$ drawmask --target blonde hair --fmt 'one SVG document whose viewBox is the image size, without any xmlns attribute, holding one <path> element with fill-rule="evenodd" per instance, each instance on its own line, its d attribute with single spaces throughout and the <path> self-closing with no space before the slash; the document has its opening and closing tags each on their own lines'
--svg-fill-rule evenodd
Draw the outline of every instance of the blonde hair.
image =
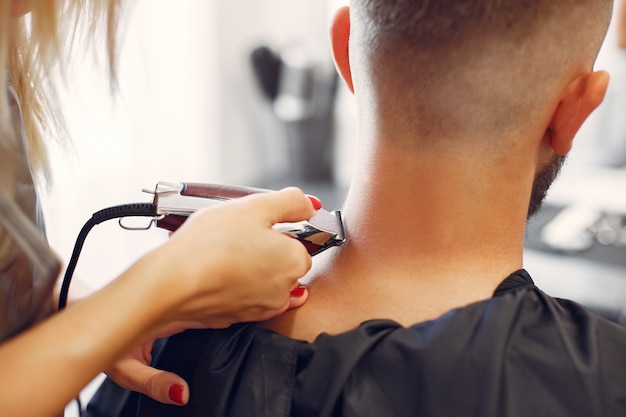
<svg viewBox="0 0 626 417">
<path fill-rule="evenodd" d="M 118 23 L 122 0 L 16 0 L 27 1 L 30 11 L 22 16 L 12 17 L 14 0 L 0 0 L 0 68 L 5 68 L 9 71 L 0 71 L 0 85 L 6 86 L 9 76 L 17 93 L 22 110 L 26 139 L 33 172 L 47 178 L 49 171 L 46 144 L 54 139 L 61 143 L 69 139 L 57 97 L 57 84 L 64 79 L 67 64 L 75 54 L 82 51 L 91 50 L 99 57 L 98 46 L 102 47 L 112 88 L 116 81 L 115 75 Z M 7 134 L 6 127 L 11 126 L 7 94 L 0 94 L 0 120 L 2 127 L 0 134 Z"/>
</svg>

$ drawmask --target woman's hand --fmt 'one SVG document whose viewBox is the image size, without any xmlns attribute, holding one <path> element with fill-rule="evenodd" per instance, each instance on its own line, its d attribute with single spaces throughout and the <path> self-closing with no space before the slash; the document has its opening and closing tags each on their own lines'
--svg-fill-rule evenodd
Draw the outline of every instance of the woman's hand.
<svg viewBox="0 0 626 417">
<path fill-rule="evenodd" d="M 168 404 L 185 405 L 189 398 L 189 387 L 187 382 L 180 376 L 174 373 L 151 367 L 153 345 L 158 339 L 168 337 L 188 329 L 203 328 L 199 323 L 182 323 L 169 326 L 133 349 L 105 372 L 116 384 L 125 389 L 142 393 L 157 401 Z M 308 294 L 304 287 L 295 287 L 290 294 L 289 305 L 288 309 L 299 307 L 305 302 Z"/>
<path fill-rule="evenodd" d="M 178 297 L 174 308 L 166 315 L 171 322 L 129 353 L 105 372 L 121 387 L 143 393 L 158 401 L 173 404 L 185 404 L 189 396 L 188 384 L 178 375 L 150 367 L 152 347 L 156 339 L 168 336 L 189 328 L 226 327 L 235 322 L 265 320 L 304 303 L 308 295 L 304 287 L 300 287 L 297 280 L 307 272 L 311 264 L 311 258 L 302 244 L 295 239 L 272 229 L 273 224 L 280 222 L 293 222 L 308 219 L 315 214 L 310 200 L 298 190 L 292 188 L 281 191 L 247 197 L 195 213 L 171 237 L 170 241 L 148 257 L 152 267 L 161 269 L 155 277 L 169 284 L 169 295 Z"/>
<path fill-rule="evenodd" d="M 142 280 L 143 285 L 153 285 L 157 304 L 165 308 L 157 325 L 159 329 L 175 321 L 198 322 L 213 328 L 226 327 L 235 322 L 265 320 L 285 311 L 289 307 L 290 289 L 298 286 L 297 279 L 303 276 L 311 266 L 311 258 L 303 245 L 297 240 L 272 228 L 276 223 L 302 221 L 310 218 L 316 213 L 311 200 L 297 188 L 288 188 L 281 191 L 256 194 L 204 209 L 195 213 L 173 234 L 168 242 L 140 260 L 125 274 Z"/>
</svg>

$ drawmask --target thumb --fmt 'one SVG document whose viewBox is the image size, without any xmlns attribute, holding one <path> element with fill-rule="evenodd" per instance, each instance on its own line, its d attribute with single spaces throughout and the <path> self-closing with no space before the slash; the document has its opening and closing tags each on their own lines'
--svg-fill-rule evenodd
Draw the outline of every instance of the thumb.
<svg viewBox="0 0 626 417">
<path fill-rule="evenodd" d="M 258 198 L 257 202 L 264 212 L 267 220 L 271 225 L 282 222 L 295 222 L 309 219 L 314 216 L 315 212 L 313 198 L 305 195 L 300 189 L 293 187 L 289 187 L 278 191 L 253 196 Z M 316 204 L 320 204 L 318 199 Z"/>
<path fill-rule="evenodd" d="M 175 373 L 165 371 L 154 368 L 133 358 L 128 358 L 119 362 L 114 369 L 107 372 L 108 376 L 123 388 L 144 394 L 157 401 L 167 404 L 184 405 L 188 402 L 189 396 L 189 388 L 187 382 Z"/>
</svg>

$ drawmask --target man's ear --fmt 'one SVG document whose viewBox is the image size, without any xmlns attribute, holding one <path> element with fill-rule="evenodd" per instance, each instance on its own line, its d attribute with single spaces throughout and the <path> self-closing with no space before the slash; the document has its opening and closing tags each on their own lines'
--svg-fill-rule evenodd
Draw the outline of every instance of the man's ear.
<svg viewBox="0 0 626 417">
<path fill-rule="evenodd" d="M 600 105 L 604 98 L 608 86 L 609 78 L 609 74 L 603 71 L 589 73 L 576 79 L 569 84 L 564 91 L 562 98 L 553 116 L 550 124 L 552 148 L 556 154 L 565 155 L 571 150 L 574 137 L 584 122 L 593 111 Z"/>
<path fill-rule="evenodd" d="M 337 70 L 347 85 L 350 91 L 354 93 L 352 78 L 349 59 L 349 50 L 348 48 L 350 32 L 350 20 L 349 7 L 346 6 L 339 9 L 333 19 L 330 31 L 330 38 L 332 53 Z"/>
</svg>

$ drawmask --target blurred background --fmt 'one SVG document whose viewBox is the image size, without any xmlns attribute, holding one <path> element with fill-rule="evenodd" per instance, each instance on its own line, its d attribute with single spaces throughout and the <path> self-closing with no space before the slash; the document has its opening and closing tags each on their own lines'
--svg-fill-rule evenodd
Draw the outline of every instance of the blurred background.
<svg viewBox="0 0 626 417">
<path fill-rule="evenodd" d="M 67 153 L 56 151 L 52 192 L 44 198 L 50 243 L 67 263 L 78 232 L 92 213 L 106 207 L 132 202 L 148 202 L 153 198 L 141 189 L 153 189 L 158 181 L 227 183 L 276 188 L 295 184 L 320 197 L 327 209 L 340 208 L 350 180 L 356 131 L 352 97 L 334 72 L 328 44 L 327 29 L 334 11 L 348 0 L 137 0 L 127 20 L 119 66 L 119 93 L 111 99 L 106 81 L 88 59 L 76 67 L 62 98 L 75 148 Z M 612 80 L 604 103 L 580 131 L 569 161 L 551 191 L 544 211 L 529 224 L 525 265 L 538 284 L 549 294 L 572 298 L 622 320 L 626 294 L 626 52 L 617 46 L 617 18 L 612 24 L 596 67 L 611 72 Z M 113 221 L 96 226 L 87 239 L 74 277 L 98 289 L 143 254 L 168 238 L 163 230 L 126 231 Z"/>
</svg>

